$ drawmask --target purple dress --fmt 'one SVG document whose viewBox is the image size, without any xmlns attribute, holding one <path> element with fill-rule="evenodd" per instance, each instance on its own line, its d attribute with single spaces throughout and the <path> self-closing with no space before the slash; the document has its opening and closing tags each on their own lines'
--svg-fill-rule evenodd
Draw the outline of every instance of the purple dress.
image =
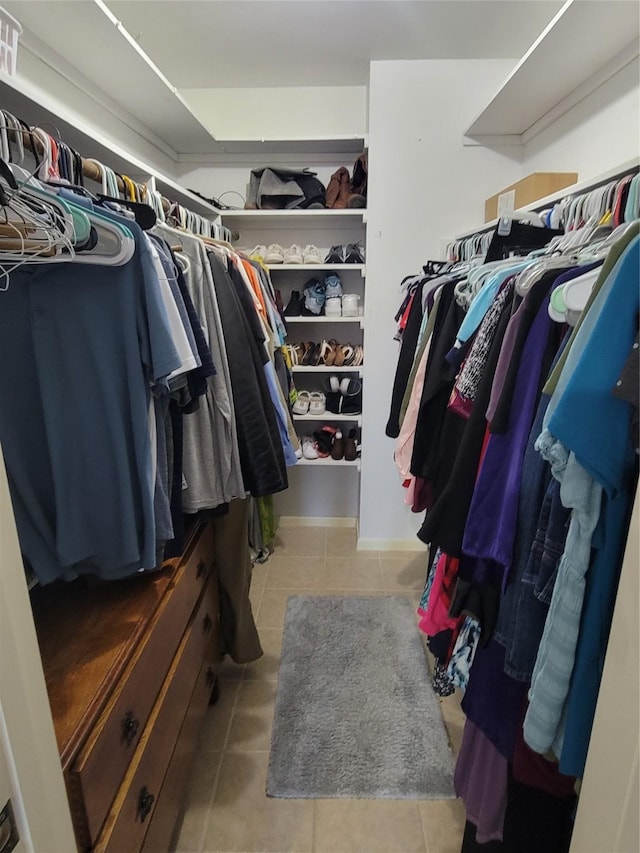
<svg viewBox="0 0 640 853">
<path fill-rule="evenodd" d="M 524 346 L 515 388 L 508 433 L 491 435 L 476 485 L 465 530 L 462 552 L 471 557 L 493 560 L 504 568 L 504 581 L 511 563 L 515 536 L 523 460 L 529 434 L 539 396 L 542 358 L 547 346 L 551 322 L 547 309 L 548 299 L 546 297 L 538 311 Z"/>
</svg>

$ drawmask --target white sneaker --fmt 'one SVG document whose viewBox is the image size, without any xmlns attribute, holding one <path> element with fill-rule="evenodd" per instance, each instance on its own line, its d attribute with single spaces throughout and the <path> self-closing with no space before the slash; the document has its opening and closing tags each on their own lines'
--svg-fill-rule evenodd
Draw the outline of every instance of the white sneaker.
<svg viewBox="0 0 640 853">
<path fill-rule="evenodd" d="M 358 303 L 360 298 L 358 294 L 343 294 L 342 299 L 342 316 L 347 317 L 359 317 L 359 307 Z"/>
<path fill-rule="evenodd" d="M 303 254 L 303 264 L 323 264 L 323 258 L 319 249 L 315 246 L 310 244 L 304 247 Z"/>
<path fill-rule="evenodd" d="M 341 298 L 340 295 L 326 298 L 324 309 L 325 307 L 325 315 L 328 317 L 338 317 L 342 316 Z"/>
<path fill-rule="evenodd" d="M 271 265 L 284 263 L 284 249 L 278 244 L 271 244 L 266 251 L 266 255 L 264 259 L 266 264 Z"/>
<path fill-rule="evenodd" d="M 303 255 L 302 250 L 299 245 L 294 244 L 284 252 L 284 257 L 283 264 L 303 264 Z"/>
</svg>

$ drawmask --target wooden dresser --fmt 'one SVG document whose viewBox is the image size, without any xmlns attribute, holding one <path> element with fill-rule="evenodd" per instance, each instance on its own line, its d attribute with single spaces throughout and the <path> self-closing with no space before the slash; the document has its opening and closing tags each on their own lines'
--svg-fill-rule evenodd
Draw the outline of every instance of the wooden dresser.
<svg viewBox="0 0 640 853">
<path fill-rule="evenodd" d="M 215 672 L 221 656 L 218 590 L 215 574 L 212 525 L 198 521 L 190 532 L 183 557 L 165 563 L 161 571 L 91 588 L 82 582 L 33 590 L 32 604 L 60 754 L 79 850 L 100 853 L 161 853 L 169 850 L 181 810 L 186 781 L 204 716 L 215 684 Z"/>
</svg>

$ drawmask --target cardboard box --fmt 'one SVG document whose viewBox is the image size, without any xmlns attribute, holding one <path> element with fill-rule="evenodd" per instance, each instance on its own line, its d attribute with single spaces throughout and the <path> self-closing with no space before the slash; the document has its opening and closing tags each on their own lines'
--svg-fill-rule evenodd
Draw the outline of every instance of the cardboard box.
<svg viewBox="0 0 640 853">
<path fill-rule="evenodd" d="M 485 201 L 485 222 L 495 219 L 499 216 L 505 215 L 558 191 L 574 184 L 578 181 L 578 173 L 534 173 L 508 187 Z"/>
</svg>

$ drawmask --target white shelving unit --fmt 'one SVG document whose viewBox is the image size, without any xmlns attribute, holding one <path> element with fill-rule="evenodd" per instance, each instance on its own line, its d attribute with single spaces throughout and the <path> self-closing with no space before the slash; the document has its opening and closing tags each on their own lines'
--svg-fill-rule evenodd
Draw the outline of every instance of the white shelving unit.
<svg viewBox="0 0 640 853">
<path fill-rule="evenodd" d="M 332 324 L 336 323 L 343 324 L 357 324 L 360 328 L 364 328 L 364 317 L 361 313 L 358 317 L 329 317 L 325 316 L 311 317 L 307 316 L 291 317 L 286 317 L 287 324 L 294 323 Z"/>
<path fill-rule="evenodd" d="M 331 467 L 346 468 L 352 468 L 360 471 L 360 459 L 349 461 L 343 459 L 341 460 L 334 460 L 330 457 L 325 458 L 320 458 L 312 460 L 306 459 L 300 459 L 295 467 L 304 466 L 310 466 L 318 468 L 327 468 Z"/>
<path fill-rule="evenodd" d="M 97 159 L 119 172 L 129 175 L 133 179 L 147 182 L 153 177 L 158 192 L 205 217 L 216 220 L 220 215 L 220 211 L 198 196 L 178 184 L 176 180 L 141 158 L 128 152 L 89 123 L 80 121 L 71 106 L 59 104 L 53 95 L 44 96 L 30 84 L 19 77 L 13 78 L 1 78 L 0 83 L 0 103 L 2 107 L 31 125 L 55 127 L 63 139 L 83 156 Z"/>
<path fill-rule="evenodd" d="M 363 376 L 364 366 L 359 366 L 355 367 L 351 366 L 343 366 L 337 367 L 331 366 L 319 365 L 317 366 L 293 366 L 291 370 L 295 373 L 318 373 L 323 374 L 346 373 L 355 373 L 359 376 Z"/>
<path fill-rule="evenodd" d="M 321 415 L 293 415 L 293 419 L 297 421 L 310 422 L 345 422 L 356 423 L 360 427 L 362 423 L 362 415 L 353 415 L 335 414 L 328 411 Z"/>
<path fill-rule="evenodd" d="M 359 270 L 364 279 L 366 267 L 364 264 L 277 264 L 267 265 L 270 271 L 288 270 L 293 271 L 295 270 L 323 272 Z"/>
<path fill-rule="evenodd" d="M 636 58 L 640 53 L 638 33 L 638 7 L 636 3 L 614 2 L 607 0 L 567 0 L 560 10 L 504 82 L 498 91 L 466 129 L 465 136 L 477 141 L 492 141 L 496 143 L 525 144 Z M 589 44 L 589 50 L 571 47 Z"/>
<path fill-rule="evenodd" d="M 324 259 L 330 247 L 358 242 L 365 246 L 366 209 L 329 210 L 222 211 L 222 224 L 234 231 L 237 245 L 250 249 L 258 245 L 279 244 L 285 250 L 292 244 L 303 245 L 314 244 Z M 268 264 L 273 287 L 280 292 L 283 305 L 287 306 L 295 290 L 304 298 L 303 290 L 311 278 L 324 279 L 326 275 L 339 275 L 344 293 L 358 294 L 359 300 L 359 313 L 357 317 L 289 316 L 285 318 L 288 331 L 287 343 L 291 344 L 335 338 L 340 344 L 362 345 L 366 303 L 366 264 Z M 338 512 L 346 517 L 358 517 L 360 501 L 360 459 L 352 462 L 328 459 L 301 460 L 294 467 L 289 490 L 277 499 L 278 511 L 285 515 L 332 517 Z M 317 366 L 299 365 L 292 368 L 297 391 L 325 391 L 323 380 L 332 375 L 360 379 L 364 376 L 364 366 Z M 334 414 L 327 411 L 322 415 L 293 416 L 295 428 L 299 436 L 310 435 L 325 423 L 340 426 L 347 432 L 353 427 L 359 431 L 365 428 L 361 414 Z"/>
<path fill-rule="evenodd" d="M 288 229 L 301 226 L 308 229 L 337 228 L 353 225 L 361 225 L 365 221 L 366 211 L 362 209 L 331 210 L 323 209 L 297 210 L 250 210 L 222 211 L 223 223 L 233 230 L 243 230 L 249 227 L 253 230 L 257 228 L 272 229 Z M 294 265 L 297 269 L 301 265 Z"/>
</svg>

